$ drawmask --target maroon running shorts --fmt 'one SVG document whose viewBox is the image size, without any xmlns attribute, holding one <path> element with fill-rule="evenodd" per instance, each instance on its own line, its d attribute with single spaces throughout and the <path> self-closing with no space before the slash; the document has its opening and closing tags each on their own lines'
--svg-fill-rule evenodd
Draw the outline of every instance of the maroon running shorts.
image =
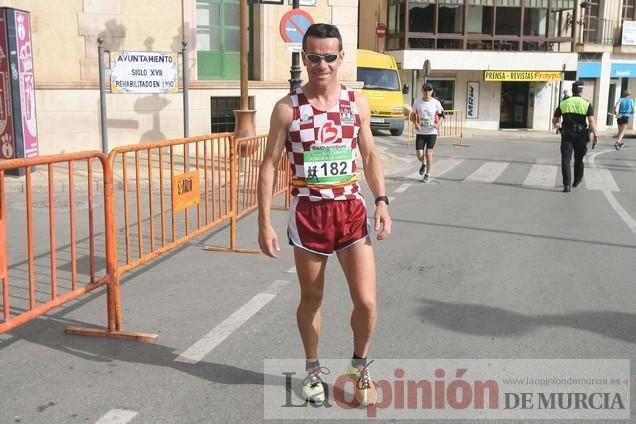
<svg viewBox="0 0 636 424">
<path fill-rule="evenodd" d="M 290 244 L 314 253 L 325 255 L 330 255 L 339 250 L 344 249 L 368 237 L 370 230 L 367 222 L 365 201 L 361 199 L 347 200 L 330 200 L 312 201 L 305 197 L 293 197 L 290 207 L 288 230 L 288 236 Z"/>
</svg>

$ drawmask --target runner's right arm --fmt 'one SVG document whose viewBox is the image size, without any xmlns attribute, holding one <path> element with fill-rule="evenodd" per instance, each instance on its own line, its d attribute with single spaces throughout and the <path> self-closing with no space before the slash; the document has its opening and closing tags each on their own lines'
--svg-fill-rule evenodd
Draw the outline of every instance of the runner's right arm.
<svg viewBox="0 0 636 424">
<path fill-rule="evenodd" d="M 411 117 L 411 119 L 414 125 L 415 129 L 419 131 L 421 129 L 420 124 L 419 110 L 418 110 L 417 106 L 417 102 L 414 102 L 413 109 L 413 113 Z"/>
<path fill-rule="evenodd" d="M 276 173 L 284 148 L 288 131 L 293 115 L 293 109 L 288 96 L 277 102 L 273 110 L 270 120 L 270 127 L 266 147 L 260 168 L 257 188 L 258 204 L 259 245 L 263 253 L 271 257 L 276 258 L 280 249 L 276 233 L 271 223 L 271 206 Z"/>
</svg>

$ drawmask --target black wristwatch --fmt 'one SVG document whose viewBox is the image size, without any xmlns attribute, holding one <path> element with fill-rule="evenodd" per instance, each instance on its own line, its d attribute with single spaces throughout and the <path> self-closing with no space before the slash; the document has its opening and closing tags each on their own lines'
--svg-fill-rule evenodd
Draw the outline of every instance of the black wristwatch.
<svg viewBox="0 0 636 424">
<path fill-rule="evenodd" d="M 375 205 L 377 206 L 380 201 L 383 201 L 388 207 L 389 203 L 389 199 L 387 196 L 383 195 L 381 196 L 377 196 L 375 199 Z"/>
</svg>

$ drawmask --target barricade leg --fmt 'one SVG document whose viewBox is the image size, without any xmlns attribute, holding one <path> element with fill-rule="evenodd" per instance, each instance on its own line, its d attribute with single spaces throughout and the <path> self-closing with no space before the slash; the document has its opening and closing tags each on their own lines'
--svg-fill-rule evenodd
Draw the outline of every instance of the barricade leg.
<svg viewBox="0 0 636 424">
<path fill-rule="evenodd" d="M 66 333 L 92 335 L 142 340 L 154 340 L 157 335 L 144 333 L 122 332 L 121 327 L 121 312 L 113 214 L 114 210 L 112 198 L 112 169 L 102 152 L 78 152 L 60 155 L 54 155 L 23 159 L 14 159 L 0 162 L 0 280 L 2 292 L 1 305 L 4 313 L 0 320 L 0 334 L 9 331 L 104 285 L 107 291 L 107 328 L 69 328 Z M 14 170 L 25 168 L 26 234 L 27 257 L 24 281 L 29 284 L 26 297 L 14 296 L 10 293 L 12 288 L 7 247 L 7 230 L 17 231 L 14 224 L 7 222 L 6 203 L 4 174 L 6 170 Z M 33 186 L 31 177 L 32 167 L 45 164 L 46 179 L 48 183 L 48 225 L 50 268 L 50 282 L 45 285 L 40 282 L 43 273 L 35 270 L 39 265 L 34 242 L 43 221 L 34 223 L 34 207 Z M 104 210 L 103 233 L 106 247 L 104 254 L 106 262 L 105 273 L 98 278 L 95 274 L 95 226 L 93 184 L 102 182 L 93 176 L 92 161 L 101 161 L 103 173 Z M 60 196 L 61 200 L 68 200 L 69 240 L 67 246 L 59 246 L 56 242 L 56 222 L 55 181 L 54 164 L 58 171 L 68 173 L 68 197 Z M 87 186 L 87 215 L 80 217 L 75 205 L 77 197 L 75 179 L 85 169 Z M 88 232 L 89 271 L 78 273 L 78 246 L 81 242 L 76 235 L 81 227 Z M 58 264 L 58 250 L 68 249 L 70 256 L 68 274 L 66 278 L 69 283 L 60 290 L 58 274 L 61 268 Z M 80 274 L 86 275 L 87 282 L 82 282 Z M 9 304 L 17 298 L 18 306 Z M 81 170 L 75 166 L 84 164 L 85 168 Z"/>
<path fill-rule="evenodd" d="M 105 169 L 104 200 L 106 235 L 106 264 L 107 272 L 110 278 L 107 287 L 107 312 L 108 328 L 98 328 L 78 327 L 72 326 L 65 329 L 66 334 L 102 337 L 142 341 L 147 342 L 155 341 L 159 336 L 153 333 L 129 332 L 122 330 L 121 302 L 119 271 L 117 265 L 117 238 L 114 216 L 114 201 L 112 169 L 109 162 L 105 162 Z"/>
<path fill-rule="evenodd" d="M 252 146 L 241 144 L 237 144 L 234 137 L 230 137 L 230 159 L 229 163 L 230 169 L 230 207 L 231 211 L 230 222 L 230 247 L 213 246 L 209 245 L 204 246 L 202 250 L 228 252 L 257 254 L 261 251 L 252 249 L 241 249 L 237 247 L 236 232 L 237 223 L 238 195 L 238 178 L 240 171 L 249 168 L 248 158 L 246 157 L 249 153 Z M 245 150 L 245 156 L 241 155 L 241 149 Z"/>
</svg>

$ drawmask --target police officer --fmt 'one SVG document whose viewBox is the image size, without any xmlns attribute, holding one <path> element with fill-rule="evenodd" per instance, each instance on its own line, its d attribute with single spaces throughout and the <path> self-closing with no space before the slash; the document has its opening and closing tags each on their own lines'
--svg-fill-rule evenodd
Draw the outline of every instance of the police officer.
<svg viewBox="0 0 636 424">
<path fill-rule="evenodd" d="M 563 192 L 570 192 L 571 186 L 575 187 L 581 182 L 584 172 L 583 158 L 587 151 L 587 144 L 589 140 L 589 132 L 593 132 L 593 145 L 597 144 L 599 140 L 596 124 L 591 103 L 581 97 L 584 84 L 581 80 L 572 83 L 572 96 L 560 102 L 554 113 L 552 121 L 554 128 L 561 130 L 561 159 L 563 183 Z M 574 179 L 572 183 L 570 165 L 573 150 L 574 152 Z"/>
</svg>

